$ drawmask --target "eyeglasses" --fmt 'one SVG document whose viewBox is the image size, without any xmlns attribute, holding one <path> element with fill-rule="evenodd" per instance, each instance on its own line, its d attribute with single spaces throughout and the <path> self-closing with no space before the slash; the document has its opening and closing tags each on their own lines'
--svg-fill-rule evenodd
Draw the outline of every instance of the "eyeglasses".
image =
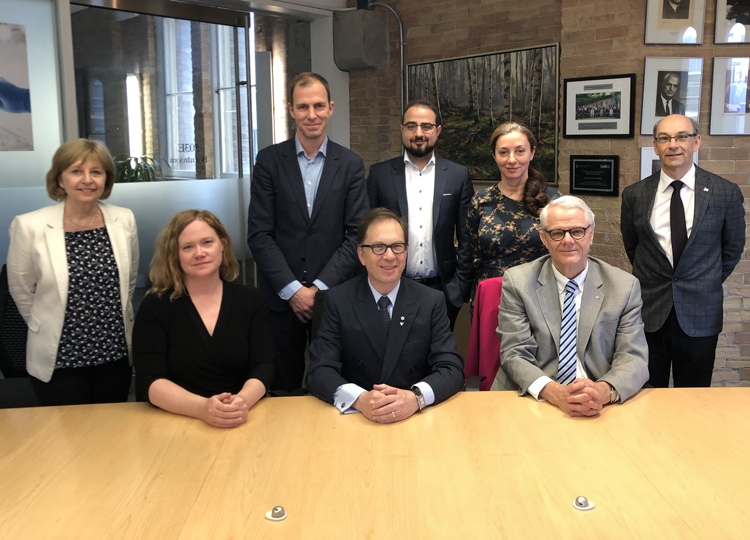
<svg viewBox="0 0 750 540">
<path fill-rule="evenodd" d="M 389 247 L 395 255 L 403 254 L 406 250 L 408 244 L 402 242 L 400 243 L 394 243 L 389 245 L 383 244 L 360 245 L 359 247 L 364 248 L 370 248 L 374 255 L 384 255 Z"/>
<path fill-rule="evenodd" d="M 689 133 L 682 133 L 675 136 L 659 135 L 654 139 L 657 144 L 661 146 L 668 145 L 672 139 L 679 143 L 687 143 L 690 139 L 695 137 L 698 133 L 687 134 Z"/>
<path fill-rule="evenodd" d="M 416 132 L 417 127 L 421 128 L 422 132 L 427 133 L 431 132 L 436 126 L 436 124 L 430 123 L 424 123 L 418 124 L 415 122 L 408 122 L 401 125 L 408 131 L 411 132 Z"/>
<path fill-rule="evenodd" d="M 580 227 L 567 230 L 544 230 L 550 237 L 554 241 L 561 241 L 564 237 L 567 232 L 573 239 L 578 240 L 582 239 L 585 235 L 590 226 L 583 228 Z"/>
</svg>

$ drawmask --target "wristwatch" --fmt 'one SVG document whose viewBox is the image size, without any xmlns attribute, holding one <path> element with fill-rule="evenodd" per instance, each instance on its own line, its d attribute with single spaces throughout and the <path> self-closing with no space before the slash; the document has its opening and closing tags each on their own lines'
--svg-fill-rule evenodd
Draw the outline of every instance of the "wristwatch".
<svg viewBox="0 0 750 540">
<path fill-rule="evenodd" d="M 423 395 L 419 387 L 417 386 L 412 386 L 411 391 L 415 394 L 417 401 L 419 409 L 419 411 L 426 407 L 426 403 Z"/>
<path fill-rule="evenodd" d="M 619 402 L 620 401 L 620 397 L 619 393 L 611 384 L 607 383 L 610 387 L 610 403 L 614 404 Z"/>
</svg>

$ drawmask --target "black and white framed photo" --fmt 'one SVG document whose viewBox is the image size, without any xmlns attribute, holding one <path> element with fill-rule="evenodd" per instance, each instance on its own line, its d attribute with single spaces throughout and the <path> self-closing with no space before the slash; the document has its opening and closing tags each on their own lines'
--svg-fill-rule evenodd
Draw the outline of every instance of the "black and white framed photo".
<svg viewBox="0 0 750 540">
<path fill-rule="evenodd" d="M 703 44 L 703 28 L 706 4 L 706 0 L 647 0 L 646 15 L 645 44 Z"/>
<path fill-rule="evenodd" d="M 718 44 L 727 43 L 750 43 L 750 3 L 746 0 L 717 0 L 716 5 L 715 28 L 715 35 L 714 42 Z"/>
<path fill-rule="evenodd" d="M 714 61 L 710 126 L 709 131 L 711 135 L 750 135 L 750 92 L 748 86 L 748 81 L 750 77 L 750 57 L 716 57 Z"/>
<path fill-rule="evenodd" d="M 569 79 L 564 79 L 563 136 L 567 138 L 591 138 L 634 137 L 635 73 L 618 75 Z"/>
<path fill-rule="evenodd" d="M 658 120 L 670 114 L 683 114 L 698 121 L 700 109 L 700 98 L 703 58 L 645 57 L 641 134 L 648 135 L 652 134 L 654 124 Z"/>
</svg>

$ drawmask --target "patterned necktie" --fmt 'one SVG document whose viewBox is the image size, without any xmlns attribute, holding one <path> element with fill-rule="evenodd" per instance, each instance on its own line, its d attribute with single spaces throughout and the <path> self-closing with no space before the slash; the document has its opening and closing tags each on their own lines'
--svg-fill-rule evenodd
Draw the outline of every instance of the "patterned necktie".
<svg viewBox="0 0 750 540">
<path fill-rule="evenodd" d="M 388 307 L 391 303 L 389 298 L 386 296 L 380 296 L 382 297 L 378 300 L 379 312 L 382 324 L 387 335 L 389 329 L 390 323 L 390 315 L 388 311 Z"/>
<path fill-rule="evenodd" d="M 577 289 L 577 285 L 575 281 L 569 280 L 566 285 L 566 293 L 563 306 L 561 329 L 559 362 L 557 382 L 563 385 L 567 385 L 575 380 L 576 372 L 576 355 L 577 333 L 575 297 Z"/>
<path fill-rule="evenodd" d="M 680 181 L 672 181 L 673 192 L 670 207 L 670 219 L 671 237 L 673 260 L 673 268 L 676 268 L 683 252 L 688 239 L 686 228 L 686 222 L 683 204 L 680 195 L 681 188 L 686 184 Z"/>
</svg>

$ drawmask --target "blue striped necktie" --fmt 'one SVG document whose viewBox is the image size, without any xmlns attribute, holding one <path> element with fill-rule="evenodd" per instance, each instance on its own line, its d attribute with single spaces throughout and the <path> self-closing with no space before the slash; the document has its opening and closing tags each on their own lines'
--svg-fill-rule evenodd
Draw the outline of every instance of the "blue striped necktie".
<svg viewBox="0 0 750 540">
<path fill-rule="evenodd" d="M 576 292 L 578 287 L 575 281 L 569 280 L 566 285 L 566 292 L 563 307 L 560 343 L 559 364 L 557 382 L 563 385 L 567 385 L 574 381 L 576 376 L 576 358 L 577 328 L 575 298 Z"/>
</svg>

